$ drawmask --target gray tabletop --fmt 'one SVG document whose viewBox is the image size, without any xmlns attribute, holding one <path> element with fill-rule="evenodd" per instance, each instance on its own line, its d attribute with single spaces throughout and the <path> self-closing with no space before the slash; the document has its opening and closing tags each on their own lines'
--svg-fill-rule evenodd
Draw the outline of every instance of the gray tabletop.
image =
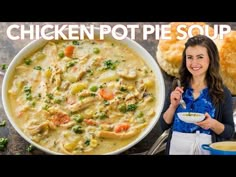
<svg viewBox="0 0 236 177">
<path fill-rule="evenodd" d="M 156 60 L 156 53 L 158 41 L 155 37 L 155 34 L 149 35 L 147 40 L 143 40 L 142 32 L 142 25 L 150 25 L 154 26 L 160 24 L 165 24 L 164 22 L 160 23 L 161 22 L 150 22 L 140 23 L 136 22 L 128 23 L 114 23 L 116 22 L 108 23 L 77 23 L 47 22 L 43 22 L 39 23 L 33 22 L 30 23 L 26 22 L 25 23 L 21 22 L 0 22 L 0 64 L 9 64 L 17 53 L 25 46 L 32 41 L 27 35 L 25 39 L 19 40 L 12 40 L 7 36 L 6 32 L 9 26 L 15 24 L 19 25 L 23 25 L 27 28 L 30 25 L 37 25 L 41 26 L 47 24 L 55 25 L 55 24 L 59 25 L 68 24 L 68 25 L 73 24 L 79 25 L 80 24 L 89 25 L 93 25 L 97 26 L 103 24 L 113 26 L 119 24 L 128 25 L 132 24 L 133 25 L 139 25 L 139 27 L 135 32 L 136 36 L 135 37 L 135 41 L 142 45 Z M 21 137 L 12 126 L 8 120 L 6 116 L 1 101 L 0 103 L 0 121 L 6 120 L 6 126 L 0 127 L 0 137 L 8 138 L 8 142 L 7 147 L 4 151 L 0 151 L 0 155 L 15 155 L 19 154 L 26 155 L 40 155 L 47 154 L 36 148 L 33 152 L 28 152 L 27 149 L 30 144 Z M 161 133 L 157 125 L 155 125 L 151 132 L 141 141 L 137 144 L 128 150 L 122 154 L 129 154 L 141 152 L 148 150 L 159 136 Z M 162 71 L 164 77 L 166 89 L 170 86 L 173 78 Z M 3 77 L 0 75 L 0 88 L 1 86 Z M 236 110 L 236 99 L 234 99 L 234 106 Z M 236 23 L 230 23 L 234 27 Z"/>
</svg>

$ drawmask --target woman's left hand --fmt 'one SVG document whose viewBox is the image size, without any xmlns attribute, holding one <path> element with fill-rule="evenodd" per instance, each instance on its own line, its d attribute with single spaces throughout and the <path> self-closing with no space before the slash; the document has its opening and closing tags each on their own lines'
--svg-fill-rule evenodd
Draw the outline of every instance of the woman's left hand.
<svg viewBox="0 0 236 177">
<path fill-rule="evenodd" d="M 205 119 L 203 121 L 195 123 L 197 125 L 206 130 L 211 129 L 213 127 L 214 123 L 215 120 L 212 118 L 211 117 L 208 113 L 205 113 Z"/>
</svg>

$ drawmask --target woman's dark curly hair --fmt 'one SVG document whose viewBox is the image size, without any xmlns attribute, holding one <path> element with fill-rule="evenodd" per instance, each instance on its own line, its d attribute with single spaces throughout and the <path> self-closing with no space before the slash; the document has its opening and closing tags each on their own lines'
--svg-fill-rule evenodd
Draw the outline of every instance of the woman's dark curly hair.
<svg viewBox="0 0 236 177">
<path fill-rule="evenodd" d="M 209 91 L 209 94 L 211 98 L 214 105 L 216 105 L 222 101 L 224 97 L 223 84 L 222 78 L 220 74 L 220 66 L 219 61 L 220 59 L 218 50 L 216 45 L 213 40 L 208 37 L 204 35 L 196 35 L 196 36 L 189 38 L 187 42 L 185 44 L 185 48 L 182 55 L 182 61 L 181 66 L 179 72 L 181 84 L 186 88 L 188 87 L 192 77 L 192 75 L 188 70 L 186 66 L 186 50 L 189 46 L 193 47 L 198 45 L 206 48 L 210 61 L 206 76 L 206 80 Z"/>
</svg>

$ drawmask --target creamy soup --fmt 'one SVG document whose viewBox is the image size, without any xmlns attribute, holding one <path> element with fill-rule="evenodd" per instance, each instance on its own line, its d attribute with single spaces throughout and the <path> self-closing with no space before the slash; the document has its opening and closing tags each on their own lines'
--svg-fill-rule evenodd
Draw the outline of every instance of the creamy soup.
<svg viewBox="0 0 236 177">
<path fill-rule="evenodd" d="M 217 144 L 212 145 L 214 144 L 210 145 L 213 146 L 211 147 L 218 150 L 229 151 L 236 151 L 236 143 L 215 143 Z"/>
<path fill-rule="evenodd" d="M 38 51 L 23 59 L 21 63 L 16 67 L 11 80 L 10 79 L 8 92 L 10 107 L 14 120 L 19 127 L 31 140 L 45 148 L 58 153 L 65 154 L 105 154 L 114 151 L 123 147 L 135 140 L 156 115 L 155 108 L 157 104 L 156 92 L 158 91 L 158 87 L 155 83 L 155 75 L 142 58 L 125 45 L 110 39 L 104 40 L 50 41 Z"/>
<path fill-rule="evenodd" d="M 189 117 L 197 118 L 202 117 L 202 114 L 194 113 L 185 113 L 187 114 L 182 114 L 182 116 Z"/>
</svg>

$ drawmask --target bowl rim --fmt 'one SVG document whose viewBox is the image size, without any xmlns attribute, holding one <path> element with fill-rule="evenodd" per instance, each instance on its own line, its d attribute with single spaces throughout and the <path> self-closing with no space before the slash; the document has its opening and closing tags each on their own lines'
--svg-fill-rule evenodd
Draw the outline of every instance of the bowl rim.
<svg viewBox="0 0 236 177">
<path fill-rule="evenodd" d="M 131 39 L 127 36 L 124 40 L 116 40 L 132 49 L 135 53 L 141 57 L 148 66 L 150 68 L 151 68 L 155 76 L 155 83 L 158 83 L 158 92 L 157 90 L 158 101 L 157 105 L 155 109 L 156 113 L 148 125 L 145 129 L 136 139 L 119 149 L 106 153 L 105 155 L 119 154 L 129 149 L 138 143 L 146 137 L 151 131 L 157 123 L 161 115 L 162 110 L 164 106 L 165 98 L 165 88 L 164 77 L 160 68 L 158 64 L 155 59 L 151 55 L 142 45 Z M 15 122 L 13 117 L 11 114 L 10 107 L 8 101 L 8 96 L 7 92 L 9 88 L 8 83 L 9 80 L 12 76 L 14 72 L 16 66 L 22 63 L 23 59 L 28 56 L 42 47 L 48 42 L 53 40 L 47 40 L 42 38 L 34 40 L 30 42 L 19 51 L 15 56 L 10 63 L 3 79 L 2 86 L 2 101 L 4 110 L 7 117 L 9 121 L 14 128 L 17 132 L 22 137 L 29 143 L 46 153 L 54 155 L 65 155 L 62 153 L 56 152 L 44 147 L 37 143 L 31 140 L 19 127 Z M 110 33 L 106 36 L 115 40 Z M 99 28 L 94 27 L 94 32 L 98 32 Z M 54 33 L 55 32 L 51 32 L 47 34 Z"/>
<path fill-rule="evenodd" d="M 185 115 L 182 114 L 186 114 L 186 116 L 190 116 L 194 115 L 203 116 L 204 116 L 204 113 L 194 112 L 180 112 L 176 113 L 182 116 L 185 116 Z"/>
</svg>

